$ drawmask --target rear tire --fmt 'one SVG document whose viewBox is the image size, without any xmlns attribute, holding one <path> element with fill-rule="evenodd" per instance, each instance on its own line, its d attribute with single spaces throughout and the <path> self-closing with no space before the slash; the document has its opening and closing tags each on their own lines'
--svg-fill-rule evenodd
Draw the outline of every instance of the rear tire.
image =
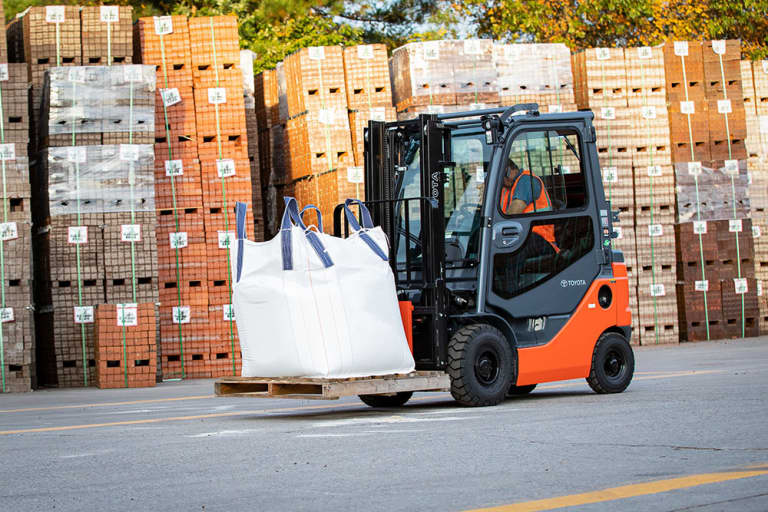
<svg viewBox="0 0 768 512">
<path fill-rule="evenodd" d="M 532 385 L 518 386 L 510 386 L 510 387 L 507 393 L 507 397 L 513 397 L 526 395 L 532 392 L 536 388 L 537 384 L 530 384 Z"/>
<path fill-rule="evenodd" d="M 413 392 L 401 392 L 390 395 L 357 395 L 362 402 L 371 407 L 399 407 L 405 405 L 412 396 Z"/>
<path fill-rule="evenodd" d="M 463 327 L 454 334 L 449 343 L 448 350 L 448 366 L 447 371 L 451 380 L 451 393 L 454 399 L 462 405 L 473 406 L 489 406 L 496 405 L 504 400 L 509 389 L 514 367 L 514 353 L 507 340 L 499 330 L 487 324 L 476 324 Z"/>
<path fill-rule="evenodd" d="M 634 355 L 631 347 L 623 336 L 614 332 L 608 332 L 601 335 L 596 344 L 593 353 L 590 374 L 586 380 L 591 388 L 597 393 L 602 394 L 623 392 L 628 386 L 633 378 L 634 368 Z"/>
</svg>

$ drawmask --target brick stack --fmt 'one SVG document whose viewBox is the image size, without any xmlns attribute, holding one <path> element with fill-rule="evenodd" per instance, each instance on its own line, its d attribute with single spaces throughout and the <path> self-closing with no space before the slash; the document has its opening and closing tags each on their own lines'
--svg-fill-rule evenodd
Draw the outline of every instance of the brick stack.
<svg viewBox="0 0 768 512">
<path fill-rule="evenodd" d="M 251 181 L 251 192 L 254 222 L 254 234 L 256 242 L 264 240 L 264 226 L 261 177 L 260 172 L 259 149 L 259 127 L 256 110 L 255 87 L 253 65 L 255 54 L 249 50 L 240 50 L 240 64 L 243 77 L 244 99 L 246 122 L 247 144 Z"/>
<path fill-rule="evenodd" d="M 265 70 L 254 77 L 254 89 L 258 135 L 260 183 L 262 187 L 262 208 L 265 225 L 265 237 L 276 232 L 275 220 L 277 215 L 277 207 L 276 200 L 278 187 L 282 188 L 286 182 L 284 176 L 273 175 L 273 142 L 277 136 L 281 141 L 285 126 L 280 125 L 279 120 L 278 78 L 276 70 Z"/>
<path fill-rule="evenodd" d="M 27 95 L 27 70 L 25 64 L 7 64 L 7 55 L 4 44 L 0 43 L 0 93 L 2 97 L 2 113 L 0 124 L 3 129 L 0 144 L 0 166 L 2 170 L 2 211 L 0 215 L 0 251 L 3 255 L 3 263 L 0 269 L 0 283 L 2 302 L 0 306 L 0 377 L 2 381 L 0 393 L 30 391 L 36 377 L 36 354 L 33 327 L 30 259 L 32 242 L 29 170 L 29 160 L 27 156 L 28 129 L 29 121 Z"/>
<path fill-rule="evenodd" d="M 155 321 L 156 315 L 154 303 L 139 303 L 137 304 L 101 304 L 96 308 L 95 323 L 95 381 L 98 388 L 151 387 L 155 385 L 157 370 L 157 350 Z"/>
<path fill-rule="evenodd" d="M 508 106 L 533 102 L 539 104 L 541 112 L 576 111 L 576 105 L 570 51 L 564 44 L 494 44 L 493 48 L 495 65 L 498 75 L 498 83 L 501 106 Z"/>
<path fill-rule="evenodd" d="M 87 6 L 81 8 L 82 43 L 82 65 L 101 65 L 132 64 L 133 49 L 132 6 Z"/>
<path fill-rule="evenodd" d="M 40 117 L 40 110 L 45 70 L 55 66 L 81 66 L 82 60 L 80 6 L 62 6 L 32 7 L 19 14 L 8 34 L 8 43 L 12 53 L 9 57 L 12 62 L 25 62 L 27 66 L 28 80 L 31 84 L 31 95 L 32 107 L 31 118 L 33 122 L 31 136 L 34 145 L 37 138 L 35 127 Z"/>
<path fill-rule="evenodd" d="M 756 277 L 759 286 L 758 295 L 760 314 L 759 325 L 761 332 L 768 332 L 768 270 L 768 60 L 751 62 L 741 61 L 745 111 L 747 122 L 747 139 L 748 169 L 751 180 L 750 191 L 750 206 L 754 240 Z"/>
<path fill-rule="evenodd" d="M 676 180 L 678 275 L 678 300 L 683 338 L 689 340 L 756 335 L 758 327 L 757 288 L 754 278 L 754 248 L 751 233 L 746 141 L 748 116 L 744 101 L 739 41 L 668 42 L 664 48 L 666 78 L 670 123 L 670 135 Z"/>
</svg>

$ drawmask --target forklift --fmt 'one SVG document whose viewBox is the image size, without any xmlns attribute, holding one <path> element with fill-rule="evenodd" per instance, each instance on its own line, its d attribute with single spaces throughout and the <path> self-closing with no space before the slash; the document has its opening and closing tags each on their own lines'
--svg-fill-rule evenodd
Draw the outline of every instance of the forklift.
<svg viewBox="0 0 768 512">
<path fill-rule="evenodd" d="M 406 333 L 416 363 L 415 373 L 354 379 L 269 378 L 231 377 L 219 379 L 214 387 L 218 396 L 333 399 L 355 395 L 372 408 L 404 406 L 415 391 L 450 391 L 455 401 L 468 406 L 493 406 L 510 397 L 529 394 L 539 383 L 584 378 L 596 393 L 618 393 L 626 390 L 634 374 L 628 276 L 622 253 L 611 246 L 617 217 L 604 195 L 591 111 L 542 114 L 534 103 L 510 107 L 446 114 L 423 114 L 412 120 L 393 122 L 370 121 L 364 135 L 365 205 L 389 239 L 389 254 Z M 334 235 L 349 236 L 348 223 L 341 204 L 334 210 Z M 518 212 L 509 208 L 510 198 L 527 207 Z"/>
</svg>

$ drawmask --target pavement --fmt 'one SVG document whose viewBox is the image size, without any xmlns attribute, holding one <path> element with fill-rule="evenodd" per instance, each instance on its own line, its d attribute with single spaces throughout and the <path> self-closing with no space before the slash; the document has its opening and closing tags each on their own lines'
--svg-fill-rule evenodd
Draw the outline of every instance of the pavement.
<svg viewBox="0 0 768 512">
<path fill-rule="evenodd" d="M 583 380 L 541 385 L 531 395 L 488 408 L 460 408 L 446 393 L 418 394 L 403 408 L 374 410 L 353 399 L 326 402 L 212 397 L 213 380 L 164 383 L 154 388 L 109 390 L 66 389 L 0 396 L 0 509 L 4 511 L 71 510 L 266 511 L 364 510 L 371 511 L 553 510 L 562 507 L 578 511 L 606 510 L 711 512 L 724 510 L 766 511 L 768 503 L 768 336 L 746 340 L 636 348 L 636 377 L 626 393 L 596 396 Z"/>
</svg>

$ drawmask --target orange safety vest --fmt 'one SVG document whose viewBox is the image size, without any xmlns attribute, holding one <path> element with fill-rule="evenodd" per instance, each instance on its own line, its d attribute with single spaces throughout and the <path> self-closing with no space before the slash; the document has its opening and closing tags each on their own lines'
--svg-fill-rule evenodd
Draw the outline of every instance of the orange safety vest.
<svg viewBox="0 0 768 512">
<path fill-rule="evenodd" d="M 534 175 L 528 170 L 523 170 L 518 176 L 510 189 L 505 187 L 503 188 L 501 200 L 501 209 L 505 214 L 511 200 L 514 196 L 514 192 L 522 176 L 527 175 L 539 181 L 540 185 L 540 194 L 533 202 L 529 203 L 523 211 L 524 214 L 535 212 L 552 210 L 552 204 L 549 197 L 543 182 L 538 176 Z M 554 228 L 553 224 L 533 226 L 531 230 L 540 236 L 549 243 L 558 254 L 560 251 L 556 243 Z"/>
</svg>

